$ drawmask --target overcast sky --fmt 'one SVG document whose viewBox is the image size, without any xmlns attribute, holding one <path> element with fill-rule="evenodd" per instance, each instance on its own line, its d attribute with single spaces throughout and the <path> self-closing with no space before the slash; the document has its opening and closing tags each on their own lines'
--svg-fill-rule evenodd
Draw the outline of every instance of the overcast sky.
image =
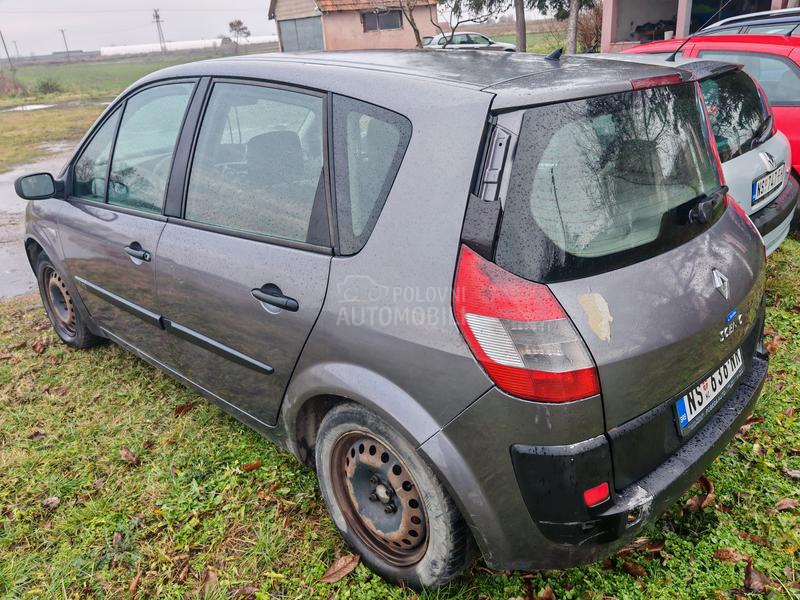
<svg viewBox="0 0 800 600">
<path fill-rule="evenodd" d="M 15 40 L 21 55 L 48 53 L 64 49 L 59 29 L 64 29 L 70 49 L 95 50 L 103 46 L 149 43 L 158 43 L 158 37 L 152 14 L 154 8 L 159 8 L 167 41 L 177 41 L 215 38 L 228 30 L 227 23 L 236 18 L 243 20 L 254 36 L 275 33 L 274 23 L 267 18 L 268 0 L 235 0 L 229 3 L 222 0 L 150 0 L 145 3 L 140 0 L 0 0 L 0 30 L 12 55 L 16 55 Z"/>
</svg>

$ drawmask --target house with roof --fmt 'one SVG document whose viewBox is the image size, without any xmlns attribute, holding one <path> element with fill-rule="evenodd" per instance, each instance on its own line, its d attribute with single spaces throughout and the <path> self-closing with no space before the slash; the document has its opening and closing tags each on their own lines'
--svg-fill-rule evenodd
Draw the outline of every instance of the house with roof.
<svg viewBox="0 0 800 600">
<path fill-rule="evenodd" d="M 414 48 L 416 44 L 413 30 L 398 0 L 270 0 L 268 18 L 276 21 L 280 47 L 282 51 L 366 49 L 375 48 L 391 49 L 398 48 Z M 421 37 L 437 35 L 438 31 L 433 23 L 437 20 L 436 0 L 403 0 L 419 30 Z"/>
</svg>

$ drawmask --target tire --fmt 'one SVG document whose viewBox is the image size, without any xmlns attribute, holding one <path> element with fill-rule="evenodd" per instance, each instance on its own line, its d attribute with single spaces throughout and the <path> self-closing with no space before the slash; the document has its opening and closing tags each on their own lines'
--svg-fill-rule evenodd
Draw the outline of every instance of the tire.
<svg viewBox="0 0 800 600">
<path fill-rule="evenodd" d="M 474 555 L 474 541 L 456 506 L 431 469 L 408 441 L 379 417 L 359 405 L 347 403 L 334 407 L 322 420 L 316 442 L 316 462 L 321 490 L 332 519 L 346 541 L 368 567 L 390 582 L 419 590 L 426 587 L 438 587 L 458 575 L 471 561 Z"/>
<path fill-rule="evenodd" d="M 36 259 L 35 271 L 41 298 L 48 317 L 56 333 L 65 344 L 76 349 L 86 349 L 102 343 L 104 339 L 93 334 L 88 327 L 83 317 L 74 305 L 70 293 L 62 276 L 46 254 L 40 253 Z"/>
</svg>

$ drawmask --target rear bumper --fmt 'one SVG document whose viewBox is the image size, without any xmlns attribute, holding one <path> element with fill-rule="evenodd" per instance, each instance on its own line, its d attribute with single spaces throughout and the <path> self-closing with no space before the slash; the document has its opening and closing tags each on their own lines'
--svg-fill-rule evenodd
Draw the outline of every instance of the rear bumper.
<svg viewBox="0 0 800 600">
<path fill-rule="evenodd" d="M 515 399 L 493 388 L 419 448 L 450 490 L 483 553 L 484 560 L 491 568 L 528 570 L 571 567 L 596 561 L 622 547 L 690 487 L 722 450 L 749 415 L 766 378 L 768 362 L 760 343 L 752 344 L 745 372 L 719 408 L 703 422 L 690 438 L 666 459 L 616 490 L 611 472 L 611 438 L 603 430 L 602 407 L 599 396 L 581 401 L 550 406 Z M 604 481 L 612 482 L 612 497 L 601 505 L 587 511 L 582 501 L 582 492 Z"/>
<path fill-rule="evenodd" d="M 541 495 L 534 488 L 542 468 L 541 449 L 515 445 L 512 449 L 512 456 L 520 485 L 531 515 L 541 532 L 554 544 L 573 544 L 586 551 L 573 554 L 573 565 L 591 561 L 634 536 L 650 518 L 658 515 L 688 489 L 721 452 L 750 413 L 766 378 L 768 361 L 754 356 L 749 368 L 743 375 L 736 390 L 723 406 L 694 434 L 692 438 L 667 460 L 635 483 L 616 493 L 602 505 L 590 511 L 589 517 L 582 520 L 561 522 L 542 519 Z M 585 449 L 578 443 L 573 454 L 561 453 L 556 462 L 561 469 L 562 479 L 578 465 L 597 464 L 598 473 L 587 470 L 582 482 L 570 482 L 566 487 L 572 488 L 568 497 L 580 497 L 579 492 L 600 482 L 609 475 L 603 473 L 602 452 L 609 453 L 604 440 Z M 557 479 L 551 479 L 547 485 L 558 486 Z M 564 502 L 556 508 L 560 513 L 564 510 Z M 552 468 L 548 475 L 557 475 Z"/>
<path fill-rule="evenodd" d="M 767 248 L 767 254 L 771 254 L 774 250 L 778 248 L 788 234 L 797 204 L 800 188 L 796 179 L 790 174 L 784 190 L 769 205 L 749 216 L 763 237 Z"/>
</svg>

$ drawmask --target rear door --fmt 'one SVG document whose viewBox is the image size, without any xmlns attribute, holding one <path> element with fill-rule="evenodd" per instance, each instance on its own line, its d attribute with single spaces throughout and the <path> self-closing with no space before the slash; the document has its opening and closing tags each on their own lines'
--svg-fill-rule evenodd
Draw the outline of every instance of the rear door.
<svg viewBox="0 0 800 600">
<path fill-rule="evenodd" d="M 157 277 L 159 303 L 170 340 L 170 363 L 193 382 L 247 414 L 269 425 L 275 422 L 283 393 L 306 339 L 320 311 L 325 296 L 331 255 L 325 151 L 325 96 L 316 93 L 237 80 L 213 81 L 186 176 L 186 192 L 181 213 L 169 219 L 158 246 Z"/>
<path fill-rule="evenodd" d="M 715 200 L 719 180 L 693 82 L 528 109 L 523 114 L 496 254 L 497 264 L 527 279 L 547 283 L 583 337 L 598 368 L 606 425 L 611 435 L 616 474 L 622 487 L 629 482 L 628 474 L 643 472 L 633 462 L 645 456 L 651 467 L 665 459 L 682 440 L 673 406 L 679 396 L 697 385 L 739 351 L 748 365 L 752 355 L 763 288 L 763 247 L 754 229 L 720 198 Z M 618 435 L 657 414 L 654 429 L 631 449 L 618 441 Z M 701 202 L 708 202 L 708 219 L 691 212 Z"/>
<path fill-rule="evenodd" d="M 152 354 L 157 353 L 159 332 L 155 286 L 154 255 L 166 221 L 162 211 L 176 143 L 196 82 L 185 81 L 154 85 L 132 95 L 106 117 L 70 167 L 67 184 L 70 191 L 59 225 L 66 266 L 78 284 L 82 298 L 92 316 L 101 327 L 142 351 Z"/>
</svg>

